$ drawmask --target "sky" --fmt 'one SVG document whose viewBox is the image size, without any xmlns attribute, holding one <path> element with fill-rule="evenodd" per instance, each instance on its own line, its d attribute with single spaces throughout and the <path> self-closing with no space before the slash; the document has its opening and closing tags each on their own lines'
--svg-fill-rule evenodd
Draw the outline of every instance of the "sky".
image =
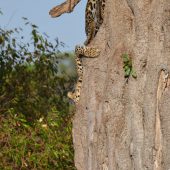
<svg viewBox="0 0 170 170">
<path fill-rule="evenodd" d="M 6 28 L 8 29 L 18 27 L 23 25 L 23 20 L 20 18 L 24 17 L 28 18 L 30 22 L 40 27 L 39 28 L 40 32 L 48 34 L 52 40 L 56 38 L 58 38 L 58 39 L 66 44 L 65 48 L 62 50 L 66 51 L 70 51 L 74 50 L 75 45 L 79 44 L 83 44 L 85 40 L 85 23 L 84 19 L 85 11 L 86 0 L 83 0 L 75 7 L 73 12 L 69 14 L 64 14 L 61 16 L 57 18 L 52 18 L 49 14 L 49 10 L 53 7 L 65 1 L 66 0 L 0 0 L 0 4 L 1 4 L 0 8 L 3 13 L 3 16 L 0 16 L 0 20 L 1 26 L 2 28 Z M 25 30 L 25 36 L 29 36 L 30 30 Z"/>
</svg>

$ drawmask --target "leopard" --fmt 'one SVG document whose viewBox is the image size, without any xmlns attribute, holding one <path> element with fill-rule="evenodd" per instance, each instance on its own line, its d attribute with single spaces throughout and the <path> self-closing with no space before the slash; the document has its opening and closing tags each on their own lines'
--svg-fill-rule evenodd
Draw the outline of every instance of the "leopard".
<svg viewBox="0 0 170 170">
<path fill-rule="evenodd" d="M 88 45 L 90 43 L 97 33 L 100 27 L 103 22 L 104 17 L 105 3 L 106 0 L 88 0 L 87 2 L 85 14 L 85 31 L 87 38 L 85 42 L 84 41 L 84 45 Z"/>
<path fill-rule="evenodd" d="M 93 58 L 99 56 L 100 52 L 101 51 L 94 47 L 86 47 L 77 45 L 75 49 L 76 63 L 76 68 L 78 76 L 78 79 L 75 87 L 73 92 L 68 92 L 67 96 L 71 99 L 77 104 L 79 100 L 80 96 L 80 93 L 82 85 L 83 76 L 83 72 L 82 57 L 86 57 L 91 58 L 89 57 Z"/>
<path fill-rule="evenodd" d="M 67 96 L 71 99 L 77 104 L 80 98 L 80 94 L 82 85 L 83 77 L 83 70 L 82 59 L 83 57 L 92 58 L 98 57 L 100 54 L 100 50 L 95 47 L 91 46 L 90 47 L 88 46 L 92 40 L 93 40 L 97 33 L 100 27 L 103 22 L 104 16 L 104 12 L 106 0 L 88 0 L 86 5 L 85 18 L 85 25 L 86 41 L 85 41 L 83 46 L 81 45 L 76 45 L 75 50 L 75 54 L 76 66 L 78 77 L 77 82 L 76 84 L 73 92 L 68 92 Z"/>
</svg>

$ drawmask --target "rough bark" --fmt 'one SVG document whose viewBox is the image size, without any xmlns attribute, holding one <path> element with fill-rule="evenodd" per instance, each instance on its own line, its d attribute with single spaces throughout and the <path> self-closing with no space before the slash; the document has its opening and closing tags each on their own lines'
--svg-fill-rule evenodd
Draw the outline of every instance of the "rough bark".
<svg viewBox="0 0 170 170">
<path fill-rule="evenodd" d="M 78 170 L 166 170 L 170 169 L 170 83 L 168 70 L 170 67 L 170 0 L 107 0 L 106 6 L 105 19 L 103 25 L 92 43 L 101 49 L 101 53 L 99 57 L 94 59 L 83 59 L 84 71 L 83 84 L 80 101 L 77 108 L 73 123 L 73 133 L 75 152 L 75 163 Z M 124 76 L 123 64 L 121 55 L 127 53 L 132 57 L 133 65 L 137 73 L 137 79 L 132 78 L 126 83 Z"/>
</svg>

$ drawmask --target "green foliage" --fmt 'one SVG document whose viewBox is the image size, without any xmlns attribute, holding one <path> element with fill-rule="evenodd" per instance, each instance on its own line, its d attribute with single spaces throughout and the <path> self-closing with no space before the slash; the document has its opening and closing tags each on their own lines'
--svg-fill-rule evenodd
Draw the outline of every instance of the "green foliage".
<svg viewBox="0 0 170 170">
<path fill-rule="evenodd" d="M 3 11 L 2 13 L 1 8 L 0 9 L 0 15 L 3 15 Z"/>
<path fill-rule="evenodd" d="M 32 127 L 28 121 L 21 115 L 18 116 L 12 113 L 12 109 L 10 114 L 5 115 L 1 115 L 0 130 L 0 145 L 1 149 L 0 156 L 0 169 L 36 169 L 36 170 L 40 169 L 51 170 L 55 169 L 64 170 L 74 170 L 73 155 L 73 150 L 71 134 L 71 115 L 67 116 L 62 114 L 62 112 L 58 112 L 55 107 L 52 110 L 44 120 L 40 119 L 40 120 L 36 122 L 35 126 Z"/>
<path fill-rule="evenodd" d="M 14 33 L 18 33 L 18 29 L 5 31 L 0 28 L 0 41 L 1 39 L 0 48 L 1 49 L 0 54 L 0 93 L 1 111 L 6 112 L 9 108 L 13 108 L 15 113 L 22 113 L 30 120 L 36 119 L 42 116 L 46 116 L 47 113 L 53 105 L 58 105 L 58 109 L 65 109 L 68 104 L 67 93 L 68 89 L 65 87 L 66 83 L 71 85 L 72 78 L 68 74 L 66 75 L 63 74 L 67 79 L 57 75 L 58 71 L 59 60 L 61 60 L 61 54 L 58 50 L 58 44 L 54 45 L 41 35 L 39 33 L 36 25 L 30 24 L 32 28 L 31 39 L 34 40 L 30 43 L 25 44 L 17 41 L 16 39 L 12 37 Z M 33 44 L 33 51 L 30 53 L 31 43 Z M 70 54 L 63 54 L 68 58 Z"/>
<path fill-rule="evenodd" d="M 72 105 L 69 104 L 69 100 L 67 97 L 67 93 L 73 85 L 76 79 L 76 75 L 75 72 L 67 72 L 64 63 L 73 59 L 73 53 L 61 53 L 58 48 L 64 45 L 57 40 L 53 43 L 48 40 L 47 37 L 39 33 L 37 26 L 29 22 L 27 18 L 23 18 L 25 25 L 31 27 L 31 38 L 30 42 L 24 42 L 24 36 L 22 35 L 22 28 L 17 28 L 10 30 L 5 30 L 0 27 L 0 146 L 1 150 L 0 155 L 0 169 L 49 169 L 74 170 L 72 138 L 71 131 L 71 115 L 70 110 L 74 109 Z"/>
<path fill-rule="evenodd" d="M 122 57 L 124 66 L 123 64 L 123 66 L 125 78 L 129 78 L 131 75 L 133 78 L 137 78 L 137 76 L 136 72 L 133 67 L 132 64 L 132 60 L 129 56 L 128 54 L 123 54 Z"/>
</svg>

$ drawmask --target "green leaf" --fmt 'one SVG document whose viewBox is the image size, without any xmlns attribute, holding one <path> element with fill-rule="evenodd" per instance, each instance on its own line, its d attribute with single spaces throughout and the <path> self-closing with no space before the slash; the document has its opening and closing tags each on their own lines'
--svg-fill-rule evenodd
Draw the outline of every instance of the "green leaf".
<svg viewBox="0 0 170 170">
<path fill-rule="evenodd" d="M 39 27 L 33 24 L 30 25 L 35 29 L 36 28 L 37 28 Z"/>
<path fill-rule="evenodd" d="M 129 61 L 129 59 L 128 54 L 123 54 L 122 56 L 124 64 L 125 63 Z"/>
<path fill-rule="evenodd" d="M 133 69 L 132 68 L 131 74 L 133 78 L 137 78 L 137 74 L 135 70 Z"/>
<path fill-rule="evenodd" d="M 16 41 L 13 37 L 12 42 L 12 44 L 15 49 L 16 47 Z"/>
<path fill-rule="evenodd" d="M 124 68 L 125 73 L 127 69 L 128 71 L 130 69 L 128 65 L 125 65 Z"/>
<path fill-rule="evenodd" d="M 129 77 L 131 72 L 131 69 L 129 67 L 125 72 L 125 77 Z"/>
<path fill-rule="evenodd" d="M 25 22 L 25 25 L 27 25 L 31 22 Z"/>
<path fill-rule="evenodd" d="M 29 20 L 25 17 L 22 17 L 23 20 Z"/>
<path fill-rule="evenodd" d="M 133 78 L 137 78 L 137 75 L 133 68 L 132 64 L 132 60 L 131 57 L 128 56 L 128 54 L 123 54 L 122 57 L 124 66 L 123 64 L 123 66 L 125 77 L 130 77 L 132 75 Z"/>
<path fill-rule="evenodd" d="M 0 43 L 1 45 L 4 41 L 4 37 L 2 36 L 0 36 Z"/>
</svg>

